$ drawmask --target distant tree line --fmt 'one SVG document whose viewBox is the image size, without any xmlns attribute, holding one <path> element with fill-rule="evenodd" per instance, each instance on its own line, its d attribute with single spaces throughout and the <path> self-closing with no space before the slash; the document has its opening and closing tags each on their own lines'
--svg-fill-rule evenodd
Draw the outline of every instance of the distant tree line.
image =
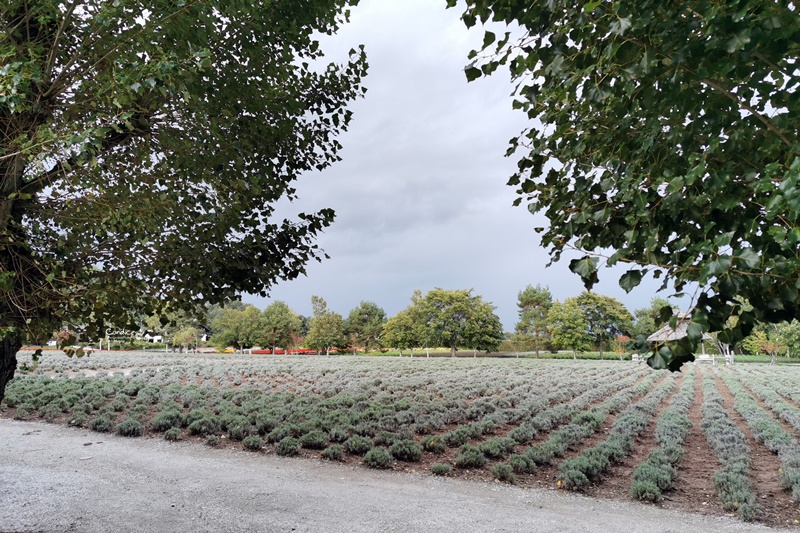
<svg viewBox="0 0 800 533">
<path fill-rule="evenodd" d="M 533 352 L 538 358 L 542 351 L 568 350 L 574 352 L 597 351 L 603 359 L 610 351 L 620 356 L 627 351 L 630 341 L 646 338 L 669 323 L 667 318 L 675 311 L 666 299 L 654 298 L 647 307 L 630 312 L 622 303 L 611 297 L 587 291 L 561 301 L 555 300 L 547 286 L 529 285 L 518 293 L 518 320 L 512 333 L 505 333 L 493 305 L 469 290 L 434 289 L 425 294 L 418 290 L 412 294 L 410 305 L 390 318 L 375 302 L 363 301 L 345 317 L 329 309 L 326 301 L 321 296 L 312 296 L 312 317 L 301 316 L 283 301 L 272 302 L 264 311 L 238 301 L 203 308 L 197 316 L 182 312 L 150 317 L 145 320 L 146 327 L 165 336 L 178 349 L 197 347 L 202 337 L 218 348 L 232 347 L 238 351 L 256 346 L 273 350 L 311 349 L 326 354 L 336 351 L 369 352 L 392 349 L 414 356 L 415 349 L 429 354 L 431 348 L 447 348 L 453 356 L 459 350 L 490 352 L 503 348 L 518 352 Z M 760 324 L 741 343 L 729 348 L 741 353 L 800 357 L 800 321 L 775 324 Z M 715 342 L 710 342 L 706 348 L 713 353 L 717 348 Z"/>
</svg>

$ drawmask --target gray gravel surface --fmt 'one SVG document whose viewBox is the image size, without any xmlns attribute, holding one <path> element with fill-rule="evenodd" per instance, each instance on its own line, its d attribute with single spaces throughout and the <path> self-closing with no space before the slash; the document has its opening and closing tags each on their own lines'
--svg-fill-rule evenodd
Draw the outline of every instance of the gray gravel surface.
<svg viewBox="0 0 800 533">
<path fill-rule="evenodd" d="M 205 445 L 145 438 L 130 439 L 68 427 L 0 419 L 0 531 L 152 532 L 171 531 L 212 532 L 434 532 L 609 532 L 642 533 L 699 531 L 730 532 L 774 530 L 725 518 L 697 516 L 629 502 L 602 501 L 554 491 L 527 489 L 414 474 L 373 471 L 316 461 L 209 448 Z"/>
</svg>

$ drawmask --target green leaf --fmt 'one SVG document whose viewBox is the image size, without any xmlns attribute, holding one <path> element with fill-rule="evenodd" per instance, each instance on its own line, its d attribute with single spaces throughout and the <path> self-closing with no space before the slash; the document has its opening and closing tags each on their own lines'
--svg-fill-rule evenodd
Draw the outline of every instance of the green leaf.
<svg viewBox="0 0 800 533">
<path fill-rule="evenodd" d="M 620 287 L 624 289 L 628 293 L 641 283 L 643 276 L 643 271 L 635 269 L 630 270 L 621 276 L 619 282 Z"/>
<path fill-rule="evenodd" d="M 465 69 L 465 74 L 468 82 L 471 82 L 481 77 L 482 73 L 481 69 L 477 68 L 473 66 Z"/>
<path fill-rule="evenodd" d="M 571 271 L 579 275 L 582 279 L 587 290 L 590 290 L 598 281 L 597 271 L 598 259 L 595 257 L 589 256 L 585 256 L 580 259 L 574 259 L 570 262 L 569 267 Z"/>
<path fill-rule="evenodd" d="M 761 262 L 761 259 L 758 253 L 752 248 L 745 248 L 738 253 L 737 259 L 745 264 L 747 268 L 754 269 L 760 266 Z"/>
</svg>

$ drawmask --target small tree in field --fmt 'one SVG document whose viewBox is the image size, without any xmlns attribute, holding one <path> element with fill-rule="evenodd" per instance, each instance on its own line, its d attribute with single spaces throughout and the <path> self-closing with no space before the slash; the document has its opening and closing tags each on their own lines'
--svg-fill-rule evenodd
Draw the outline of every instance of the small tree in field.
<svg viewBox="0 0 800 533">
<path fill-rule="evenodd" d="M 556 301 L 548 312 L 548 324 L 553 344 L 559 349 L 571 350 L 573 354 L 573 359 L 577 359 L 577 351 L 583 351 L 589 348 L 591 339 L 588 334 L 588 324 L 576 298 L 568 298 L 562 303 Z"/>
<path fill-rule="evenodd" d="M 518 293 L 518 305 L 519 320 L 515 328 L 518 336 L 529 339 L 538 359 L 540 350 L 545 348 L 549 340 L 549 334 L 547 320 L 547 315 L 553 304 L 552 296 L 548 287 L 534 286 L 529 285 L 523 290 Z"/>
<path fill-rule="evenodd" d="M 346 343 L 344 329 L 344 321 L 341 315 L 337 313 L 329 311 L 325 300 L 317 296 L 312 296 L 312 305 L 314 313 L 308 334 L 305 339 L 305 343 L 308 347 L 319 351 L 324 350 L 326 355 L 330 355 L 330 349 L 344 346 Z"/>
</svg>

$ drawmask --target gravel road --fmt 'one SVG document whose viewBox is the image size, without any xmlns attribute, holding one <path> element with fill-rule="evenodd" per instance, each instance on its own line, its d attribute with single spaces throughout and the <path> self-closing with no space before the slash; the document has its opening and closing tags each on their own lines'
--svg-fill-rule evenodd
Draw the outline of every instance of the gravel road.
<svg viewBox="0 0 800 533">
<path fill-rule="evenodd" d="M 93 532 L 245 532 L 470 532 L 622 532 L 627 533 L 776 531 L 769 528 L 739 523 L 733 519 L 692 515 L 629 502 L 600 501 L 555 491 L 516 488 L 502 485 L 438 478 L 429 475 L 374 471 L 316 461 L 208 448 L 204 445 L 142 438 L 130 439 L 62 426 L 2 419 L 0 423 L 0 531 Z"/>
</svg>

